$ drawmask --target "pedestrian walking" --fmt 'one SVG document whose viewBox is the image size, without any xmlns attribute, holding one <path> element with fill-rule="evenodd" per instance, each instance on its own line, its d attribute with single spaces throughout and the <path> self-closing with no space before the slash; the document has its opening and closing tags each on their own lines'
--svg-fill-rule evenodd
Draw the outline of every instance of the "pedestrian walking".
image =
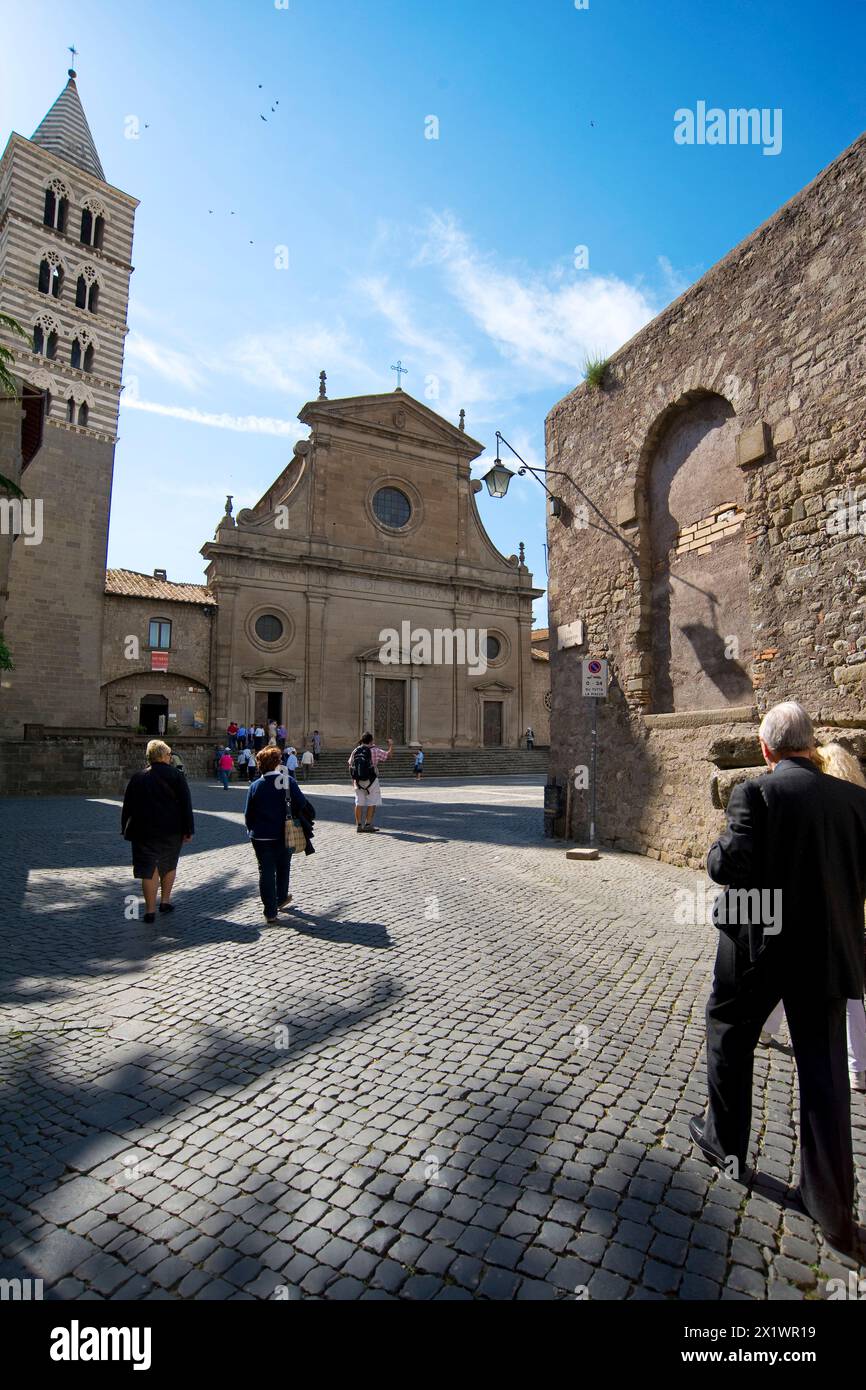
<svg viewBox="0 0 866 1390">
<path fill-rule="evenodd" d="M 413 769 L 415 780 L 419 781 L 422 779 L 424 762 L 425 757 L 423 747 L 419 745 L 415 755 Z"/>
<path fill-rule="evenodd" d="M 533 728 L 530 725 L 525 732 L 526 745 L 528 750 L 534 749 L 535 737 Z"/>
<path fill-rule="evenodd" d="M 227 746 L 223 751 L 219 761 L 219 777 L 224 790 L 228 790 L 231 774 L 234 769 L 234 762 L 231 751 Z"/>
<path fill-rule="evenodd" d="M 228 745 L 233 752 L 237 747 L 237 738 L 239 730 L 238 724 L 233 719 L 227 727 Z"/>
<path fill-rule="evenodd" d="M 292 776 L 296 775 L 299 765 L 299 761 L 296 750 L 291 744 L 285 750 L 283 758 L 284 763 L 287 769 Z"/>
<path fill-rule="evenodd" d="M 314 764 L 314 755 L 310 748 L 306 748 L 301 757 L 301 766 L 303 777 L 305 782 L 309 780 L 310 771 Z"/>
<path fill-rule="evenodd" d="M 306 853 L 313 853 L 312 838 L 315 809 L 302 792 L 294 778 L 288 775 L 281 765 L 280 750 L 276 748 L 263 748 L 255 758 L 259 775 L 249 788 L 245 808 L 245 824 L 256 855 L 259 871 L 259 889 L 266 921 L 271 925 L 278 921 L 278 911 L 293 901 L 289 889 L 292 857 L 296 841 L 293 821 L 297 822 L 299 834 L 298 845 L 303 841 Z"/>
<path fill-rule="evenodd" d="M 373 823 L 377 808 L 382 804 L 381 785 L 377 770 L 379 764 L 389 758 L 393 752 L 393 740 L 389 737 L 387 750 L 374 745 L 372 733 L 365 732 L 350 756 L 348 762 L 355 792 L 355 819 L 357 832 L 378 833 L 378 829 Z"/>
<path fill-rule="evenodd" d="M 238 727 L 237 741 L 238 749 L 243 750 L 247 747 L 247 727 L 243 724 Z"/>
<path fill-rule="evenodd" d="M 144 923 L 151 924 L 156 921 L 157 888 L 160 894 L 159 913 L 169 913 L 175 909 L 170 901 L 182 844 L 190 841 L 194 834 L 194 821 L 190 793 L 185 776 L 171 765 L 171 749 L 163 740 L 153 739 L 148 742 L 146 749 L 147 769 L 133 775 L 126 788 L 121 815 L 121 834 L 132 846 L 133 876 L 140 880 L 145 904 Z"/>
<path fill-rule="evenodd" d="M 254 752 L 258 753 L 265 744 L 265 732 L 264 728 L 261 724 L 257 724 L 254 729 L 253 742 Z"/>
<path fill-rule="evenodd" d="M 238 756 L 237 766 L 239 771 L 243 769 L 246 773 L 248 783 L 251 783 L 257 777 L 256 759 L 252 749 L 245 747 Z"/>
<path fill-rule="evenodd" d="M 314 730 L 311 739 L 311 744 L 315 761 L 318 762 L 320 758 L 322 747 L 322 736 L 318 730 Z"/>
<path fill-rule="evenodd" d="M 847 1000 L 846 1011 L 846 1021 L 849 1077 L 851 1089 L 858 1092 L 866 1092 L 866 1011 L 862 997 Z M 856 757 L 838 743 L 830 743 L 816 749 L 815 760 L 821 771 L 828 775 L 835 776 L 866 789 L 866 778 Z M 784 1006 L 781 1000 L 764 1024 L 760 1036 L 761 1043 L 769 1044 L 779 1034 L 784 1014 Z"/>
<path fill-rule="evenodd" d="M 864 901 L 866 897 L 866 789 L 820 771 L 817 762 L 812 722 L 801 705 L 788 701 L 769 710 L 759 728 L 761 750 L 771 773 L 734 787 L 727 808 L 728 828 L 708 852 L 707 869 L 712 880 L 725 886 L 712 911 L 719 935 L 713 987 L 706 1009 L 708 1106 L 703 1123 L 695 1117 L 688 1124 L 693 1141 L 709 1163 L 744 1172 L 751 1128 L 753 1055 L 764 1021 L 782 999 L 790 1030 L 799 1079 L 800 1105 L 800 1206 L 822 1228 L 827 1244 L 845 1253 L 857 1249 L 853 1219 L 854 1175 L 845 1028 L 846 1000 L 862 998 L 864 979 Z"/>
<path fill-rule="evenodd" d="M 281 724 L 277 726 L 276 733 L 277 746 L 282 750 L 284 749 L 287 737 L 286 728 Z"/>
</svg>

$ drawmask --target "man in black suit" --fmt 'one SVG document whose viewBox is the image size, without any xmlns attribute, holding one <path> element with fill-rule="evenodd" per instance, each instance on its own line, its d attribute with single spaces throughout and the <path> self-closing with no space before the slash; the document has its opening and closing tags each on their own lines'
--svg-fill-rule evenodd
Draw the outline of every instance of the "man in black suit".
<svg viewBox="0 0 866 1390">
<path fill-rule="evenodd" d="M 862 995 L 864 978 L 864 900 L 866 896 L 866 790 L 821 772 L 813 759 L 815 743 L 812 721 L 801 706 L 791 701 L 769 710 L 758 731 L 769 774 L 734 787 L 727 808 L 728 828 L 708 852 L 707 869 L 712 881 L 728 886 L 715 905 L 713 919 L 720 932 L 712 993 L 707 1005 L 707 1073 L 709 1101 L 705 1122 L 690 1121 L 692 1138 L 707 1160 L 741 1173 L 745 1167 L 751 1124 L 753 1055 L 763 1023 L 781 998 L 784 1003 L 798 1071 L 800 1092 L 800 1202 L 834 1247 L 849 1251 L 856 1245 L 853 1219 L 854 1179 L 846 1041 L 846 1000 Z"/>
</svg>

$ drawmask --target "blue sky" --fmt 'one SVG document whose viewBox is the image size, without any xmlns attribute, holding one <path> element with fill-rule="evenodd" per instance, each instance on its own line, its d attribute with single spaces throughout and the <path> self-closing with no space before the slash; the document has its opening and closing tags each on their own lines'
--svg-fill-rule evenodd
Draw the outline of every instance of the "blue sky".
<svg viewBox="0 0 866 1390">
<path fill-rule="evenodd" d="M 76 44 L 80 93 L 109 181 L 139 198 L 125 381 L 108 562 L 146 571 L 165 566 L 173 580 L 201 580 L 200 545 L 213 534 L 227 491 L 249 506 L 279 473 L 302 430 L 295 417 L 326 368 L 331 397 L 392 389 L 397 357 L 410 369 L 404 387 L 454 421 L 464 406 L 468 431 L 491 447 L 498 427 L 533 464 L 542 462 L 544 414 L 581 379 L 585 354 L 612 352 L 820 171 L 862 131 L 866 7 L 858 0 L 719 0 L 716 4 L 596 0 L 580 11 L 572 0 L 324 0 L 178 0 L 136 4 L 0 0 L 3 34 L 0 131 L 30 135 L 66 80 L 67 44 Z M 706 105 L 782 109 L 782 150 L 772 157 L 753 145 L 677 145 L 674 112 Z M 526 478 L 514 481 L 506 501 L 480 500 L 488 531 L 507 555 L 523 540 L 539 587 L 545 586 L 543 492 Z M 574 266 L 577 246 L 588 247 L 589 268 Z M 439 139 L 424 138 L 432 115 Z"/>
</svg>

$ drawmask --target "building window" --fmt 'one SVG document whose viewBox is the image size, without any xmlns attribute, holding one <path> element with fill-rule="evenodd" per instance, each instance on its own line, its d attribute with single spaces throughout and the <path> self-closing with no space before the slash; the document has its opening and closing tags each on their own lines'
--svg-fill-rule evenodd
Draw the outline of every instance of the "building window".
<svg viewBox="0 0 866 1390">
<path fill-rule="evenodd" d="M 82 427 L 87 427 L 88 422 L 89 410 L 86 403 L 82 402 L 78 409 L 78 425 Z"/>
<path fill-rule="evenodd" d="M 85 309 L 92 313 L 97 313 L 99 288 L 95 279 L 88 281 L 83 274 L 78 277 L 76 289 L 76 308 Z"/>
<path fill-rule="evenodd" d="M 486 640 L 486 657 L 489 662 L 493 662 L 497 660 L 502 650 L 500 641 L 496 637 L 488 636 Z"/>
<path fill-rule="evenodd" d="M 373 509 L 377 518 L 383 526 L 397 530 L 404 528 L 409 522 L 411 515 L 411 504 L 403 492 L 393 487 L 385 487 L 378 490 L 373 499 Z"/>
<path fill-rule="evenodd" d="M 77 336 L 72 343 L 70 358 L 70 367 L 92 373 L 94 360 L 94 347 L 91 342 L 82 346 L 82 342 Z"/>
<path fill-rule="evenodd" d="M 42 324 L 37 324 L 34 329 L 33 342 L 33 353 L 53 360 L 56 355 L 58 340 L 57 332 L 49 329 L 48 333 Z"/>
<path fill-rule="evenodd" d="M 66 413 L 66 417 L 67 423 L 71 425 L 75 423 L 75 414 L 76 408 L 74 398 L 69 398 L 67 402 Z"/>
<path fill-rule="evenodd" d="M 90 208 L 85 206 L 82 211 L 80 234 L 79 240 L 85 245 L 101 250 L 103 245 L 104 227 L 104 220 L 102 216 Z"/>
<path fill-rule="evenodd" d="M 62 291 L 63 277 L 63 272 L 60 266 L 52 262 L 47 257 L 40 262 L 38 281 L 38 288 L 39 292 L 50 296 L 59 299 Z"/>
<path fill-rule="evenodd" d="M 170 650 L 171 642 L 171 622 L 167 620 L 155 619 L 150 621 L 149 628 L 149 644 L 151 649 L 162 650 Z"/>
<path fill-rule="evenodd" d="M 272 614 L 261 614 L 255 622 L 255 632 L 261 641 L 269 643 L 275 643 L 281 639 L 284 631 L 283 625 L 279 618 Z"/>
<path fill-rule="evenodd" d="M 56 183 L 46 190 L 44 210 L 44 225 L 65 234 L 66 229 L 68 208 L 68 199 L 61 190 L 61 185 Z"/>
</svg>

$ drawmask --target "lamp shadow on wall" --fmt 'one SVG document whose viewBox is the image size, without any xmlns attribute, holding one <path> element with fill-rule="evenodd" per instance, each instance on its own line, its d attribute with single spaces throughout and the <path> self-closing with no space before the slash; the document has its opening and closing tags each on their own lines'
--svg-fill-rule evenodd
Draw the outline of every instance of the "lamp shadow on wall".
<svg viewBox="0 0 866 1390">
<path fill-rule="evenodd" d="M 727 702 L 733 704 L 750 701 L 754 695 L 752 678 L 742 664 L 728 655 L 727 643 L 713 627 L 698 623 L 688 623 L 679 629 L 689 642 L 704 673 L 720 692 Z"/>
</svg>

